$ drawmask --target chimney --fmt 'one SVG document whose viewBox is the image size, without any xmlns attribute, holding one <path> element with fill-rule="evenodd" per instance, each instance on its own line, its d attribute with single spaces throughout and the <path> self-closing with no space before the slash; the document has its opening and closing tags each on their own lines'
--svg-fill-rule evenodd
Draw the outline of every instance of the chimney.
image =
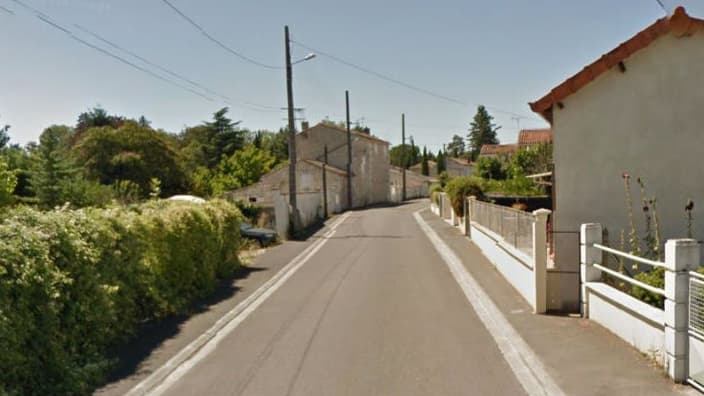
<svg viewBox="0 0 704 396">
<path fill-rule="evenodd" d="M 302 131 L 304 131 L 308 129 L 309 127 L 309 122 L 307 121 L 302 121 Z"/>
</svg>

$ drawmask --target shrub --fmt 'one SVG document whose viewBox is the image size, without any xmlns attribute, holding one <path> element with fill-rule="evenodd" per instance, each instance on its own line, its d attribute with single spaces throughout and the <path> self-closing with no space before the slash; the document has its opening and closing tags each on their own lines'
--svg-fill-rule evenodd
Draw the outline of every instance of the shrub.
<svg viewBox="0 0 704 396">
<path fill-rule="evenodd" d="M 462 177 L 458 177 L 450 179 L 445 188 L 445 192 L 447 193 L 454 211 L 457 216 L 462 216 L 464 207 L 464 199 L 469 196 L 475 196 L 478 198 L 483 198 L 483 193 L 481 185 L 481 180 L 475 177 L 467 176 Z"/>
<path fill-rule="evenodd" d="M 45 395 L 89 394 L 102 379 L 110 364 L 106 357 L 106 349 L 121 344 L 134 333 L 139 322 L 186 312 L 193 301 L 212 292 L 219 279 L 233 273 L 239 266 L 237 252 L 240 243 L 239 226 L 241 215 L 236 207 L 221 200 L 199 205 L 182 202 L 157 201 L 139 206 L 42 212 L 27 208 L 17 208 L 0 222 L 0 350 L 4 351 L 0 364 L 0 394 Z"/>
<path fill-rule="evenodd" d="M 634 276 L 633 278 L 646 284 L 660 289 L 664 289 L 664 269 L 659 267 L 648 271 L 642 272 Z M 664 308 L 664 297 L 661 295 L 653 293 L 637 286 L 633 286 L 631 292 L 632 295 L 644 302 L 659 308 Z"/>
<path fill-rule="evenodd" d="M 429 190 L 431 201 L 437 205 L 439 204 L 439 194 L 443 191 L 443 187 L 438 183 L 434 183 L 430 185 Z"/>
</svg>

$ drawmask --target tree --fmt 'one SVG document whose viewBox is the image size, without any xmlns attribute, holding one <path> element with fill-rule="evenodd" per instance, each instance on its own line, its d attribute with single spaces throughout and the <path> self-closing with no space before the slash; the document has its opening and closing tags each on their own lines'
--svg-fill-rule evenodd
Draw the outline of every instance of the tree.
<svg viewBox="0 0 704 396">
<path fill-rule="evenodd" d="M 391 147 L 389 152 L 391 165 L 399 167 L 404 167 L 408 168 L 416 163 L 411 163 L 412 158 L 419 158 L 420 156 L 419 148 L 416 146 L 412 146 L 408 144 Z"/>
<path fill-rule="evenodd" d="M 438 175 L 444 171 L 446 170 L 446 153 L 441 150 L 440 149 L 436 157 L 437 169 L 437 171 Z"/>
<path fill-rule="evenodd" d="M 7 125 L 3 125 L 5 126 L 0 126 L 0 149 L 4 148 L 8 143 L 9 143 L 10 139 L 8 132 L 11 126 Z"/>
<path fill-rule="evenodd" d="M 76 136 L 80 136 L 85 131 L 90 128 L 97 127 L 105 127 L 118 128 L 127 120 L 123 117 L 114 115 L 109 115 L 107 111 L 99 106 L 97 106 L 85 112 L 84 112 L 79 115 L 75 129 L 76 132 Z"/>
<path fill-rule="evenodd" d="M 458 135 L 453 135 L 451 142 L 447 146 L 447 152 L 451 157 L 456 158 L 463 157 L 465 154 L 465 143 L 462 137 Z"/>
<path fill-rule="evenodd" d="M 12 202 L 12 196 L 17 184 L 17 178 L 15 172 L 9 168 L 8 164 L 3 157 L 0 157 L 0 206 L 6 205 Z"/>
<path fill-rule="evenodd" d="M 506 178 L 506 175 L 503 169 L 503 166 L 500 160 L 494 157 L 486 157 L 482 156 L 476 161 L 475 170 L 476 174 L 485 179 L 502 180 Z"/>
<path fill-rule="evenodd" d="M 493 117 L 488 112 L 484 106 L 480 105 L 470 126 L 468 138 L 469 148 L 471 156 L 470 160 L 476 160 L 483 144 L 498 144 L 497 131 L 501 128 L 492 123 Z"/>
<path fill-rule="evenodd" d="M 218 195 L 224 192 L 250 185 L 259 181 L 262 176 L 270 171 L 276 159 L 269 153 L 250 145 L 244 149 L 237 151 L 231 156 L 225 159 L 219 164 L 211 182 L 213 194 Z"/>
<path fill-rule="evenodd" d="M 31 188 L 42 205 L 50 208 L 65 203 L 64 189 L 66 184 L 80 172 L 68 155 L 68 142 L 73 134 L 72 128 L 65 126 L 50 126 L 40 136 L 39 143 L 32 152 L 32 170 L 30 176 Z"/>
<path fill-rule="evenodd" d="M 416 164 L 420 162 L 420 152 L 419 148 L 415 146 L 413 137 L 410 137 L 411 150 L 408 154 L 409 156 L 409 160 L 408 165 L 411 166 Z"/>
<path fill-rule="evenodd" d="M 112 185 L 120 181 L 130 181 L 138 186 L 142 197 L 146 197 L 150 189 L 150 179 L 157 178 L 161 181 L 162 192 L 166 195 L 171 195 L 185 190 L 186 182 L 185 174 L 179 163 L 176 149 L 166 133 L 143 127 L 134 121 L 127 121 L 118 130 L 108 127 L 92 128 L 86 131 L 81 139 L 75 147 L 79 159 L 84 166 L 86 175 L 93 180 L 98 180 L 101 184 Z"/>
<path fill-rule="evenodd" d="M 234 122 L 226 116 L 229 110 L 227 106 L 214 113 L 212 122 L 205 122 L 205 125 L 209 132 L 208 137 L 209 149 L 212 150 L 208 159 L 211 165 L 219 164 L 223 158 L 231 156 L 236 151 L 242 148 L 244 145 L 246 131 L 240 130 L 238 127 L 240 121 Z"/>
<path fill-rule="evenodd" d="M 428 155 L 426 147 L 424 146 L 422 155 L 421 174 L 425 176 L 429 176 L 429 170 Z"/>
</svg>

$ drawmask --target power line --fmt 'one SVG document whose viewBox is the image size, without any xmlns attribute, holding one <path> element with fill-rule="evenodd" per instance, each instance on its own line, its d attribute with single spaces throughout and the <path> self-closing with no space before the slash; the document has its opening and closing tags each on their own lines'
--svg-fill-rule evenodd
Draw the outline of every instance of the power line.
<svg viewBox="0 0 704 396">
<path fill-rule="evenodd" d="M 153 77 L 184 90 L 188 91 L 209 101 L 214 101 L 212 98 L 190 88 L 163 77 L 151 71 L 98 46 L 97 46 L 86 41 L 75 35 L 73 32 L 53 21 L 45 14 L 34 8 L 18 0 L 11 0 L 27 9 L 31 10 L 38 19 L 52 27 L 65 33 L 72 39 L 82 44 L 103 54 L 129 66 Z"/>
<path fill-rule="evenodd" d="M 470 104 L 461 100 L 440 94 L 397 79 L 353 63 L 327 52 L 322 51 L 292 39 L 293 43 L 303 48 L 342 64 L 357 70 L 374 76 L 378 78 L 395 84 L 420 93 L 455 104 L 463 106 L 469 106 Z M 530 119 L 539 120 L 538 118 L 524 115 L 502 109 L 492 106 L 484 106 L 488 109 L 491 109 L 493 112 L 519 117 L 523 119 Z"/>
<path fill-rule="evenodd" d="M 421 93 L 443 100 L 460 105 L 467 105 L 465 102 L 424 89 L 385 75 L 362 66 L 357 65 L 331 54 L 309 46 L 297 41 L 292 40 L 293 43 L 301 47 L 314 52 L 318 55 L 321 55 L 342 64 L 360 71 L 374 76 L 383 80 L 385 80 L 412 90 Z"/>
<path fill-rule="evenodd" d="M 14 11 L 11 10 L 2 6 L 1 4 L 0 6 L 0 10 L 1 10 L 12 15 L 15 15 Z"/>
<path fill-rule="evenodd" d="M 124 48 L 92 31 L 78 24 L 74 24 L 74 27 L 104 43 L 137 59 L 170 75 L 191 85 L 201 89 L 206 92 L 219 97 L 225 100 L 231 100 L 230 98 L 198 83 L 190 79 L 170 70 L 151 61 L 129 50 Z"/>
<path fill-rule="evenodd" d="M 246 56 L 226 45 L 207 32 L 204 28 L 167 0 L 161 0 L 163 2 L 184 19 L 198 30 L 200 31 L 200 33 L 220 47 L 231 54 L 245 61 L 260 67 L 270 69 L 283 69 L 283 67 L 269 65 L 258 61 Z"/>
</svg>

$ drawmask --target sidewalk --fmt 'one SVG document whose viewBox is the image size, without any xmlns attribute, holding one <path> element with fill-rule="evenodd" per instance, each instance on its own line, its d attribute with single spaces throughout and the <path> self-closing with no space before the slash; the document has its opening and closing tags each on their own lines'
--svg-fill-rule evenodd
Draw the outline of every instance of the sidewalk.
<svg viewBox="0 0 704 396">
<path fill-rule="evenodd" d="M 674 384 L 662 370 L 640 353 L 599 325 L 588 320 L 564 316 L 544 315 L 534 315 L 530 306 L 494 268 L 475 245 L 458 230 L 428 211 L 420 212 L 424 220 L 431 226 L 462 261 L 466 268 L 482 287 L 509 322 L 540 359 L 559 386 L 569 395 L 700 395 L 697 391 L 688 386 Z"/>
</svg>

